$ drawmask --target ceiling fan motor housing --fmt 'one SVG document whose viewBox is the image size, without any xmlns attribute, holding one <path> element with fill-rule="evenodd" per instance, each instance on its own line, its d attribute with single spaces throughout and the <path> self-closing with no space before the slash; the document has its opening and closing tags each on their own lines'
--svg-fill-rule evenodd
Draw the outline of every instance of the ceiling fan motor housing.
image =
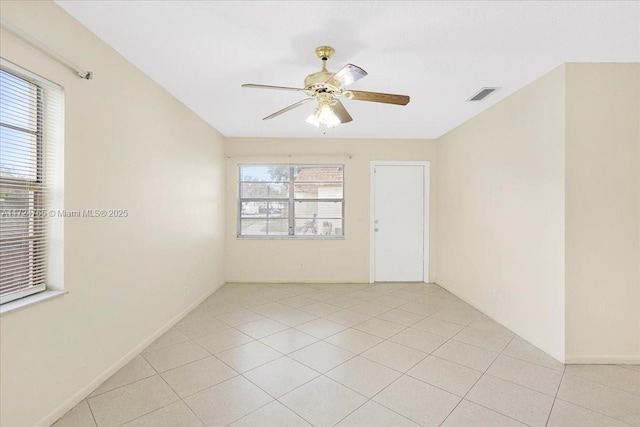
<svg viewBox="0 0 640 427">
<path fill-rule="evenodd" d="M 311 74 L 306 77 L 304 82 L 306 90 L 313 90 L 314 92 L 318 89 L 324 89 L 322 88 L 337 90 L 337 88 L 333 88 L 325 83 L 335 74 L 326 70 L 321 71 Z"/>
<path fill-rule="evenodd" d="M 305 79 L 305 89 L 309 95 L 313 95 L 316 93 L 331 93 L 339 90 L 337 88 L 325 83 L 335 74 L 327 70 L 326 65 L 326 61 L 333 56 L 335 49 L 329 46 L 320 46 L 315 49 L 315 52 L 318 58 L 322 60 L 323 65 L 321 71 L 308 75 Z"/>
</svg>

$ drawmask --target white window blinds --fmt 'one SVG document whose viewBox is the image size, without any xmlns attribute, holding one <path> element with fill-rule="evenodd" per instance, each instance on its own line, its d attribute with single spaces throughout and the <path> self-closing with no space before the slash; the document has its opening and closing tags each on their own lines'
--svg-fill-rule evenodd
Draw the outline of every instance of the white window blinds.
<svg viewBox="0 0 640 427">
<path fill-rule="evenodd" d="M 63 120 L 63 95 L 60 87 L 31 73 L 3 60 L 0 64 L 0 304 L 41 291 L 46 288 L 50 230 L 52 219 L 59 213 L 51 209 L 51 199 L 55 197 L 56 175 L 62 171 L 56 171 L 56 155 L 60 154 Z"/>
</svg>

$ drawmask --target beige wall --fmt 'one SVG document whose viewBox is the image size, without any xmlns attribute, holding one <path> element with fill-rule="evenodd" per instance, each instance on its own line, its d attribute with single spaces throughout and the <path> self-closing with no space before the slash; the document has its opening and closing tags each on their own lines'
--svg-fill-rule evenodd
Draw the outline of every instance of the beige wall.
<svg viewBox="0 0 640 427">
<path fill-rule="evenodd" d="M 226 273 L 228 282 L 369 282 L 369 271 L 370 161 L 375 160 L 413 160 L 430 161 L 432 177 L 435 170 L 435 142 L 424 140 L 391 140 L 283 139 L 264 139 L 228 138 L 225 150 L 228 157 L 226 165 Z M 345 165 L 345 240 L 275 240 L 241 239 L 236 238 L 237 204 L 237 165 L 244 163 L 329 163 Z M 431 250 L 430 268 L 431 281 L 435 280 L 435 251 Z M 431 248 L 435 247 L 435 221 L 431 221 Z M 431 217 L 435 211 L 431 202 Z M 346 154 L 353 154 L 350 160 Z"/>
<path fill-rule="evenodd" d="M 568 362 L 599 362 L 640 363 L 640 146 L 640 64 L 568 64 L 566 94 L 566 316 L 566 353 Z"/>
<path fill-rule="evenodd" d="M 205 295 L 223 283 L 223 185 L 224 176 L 223 137 L 52 2 L 0 2 L 0 13 L 8 20 L 96 74 L 94 80 L 87 81 L 2 31 L 1 56 L 65 87 L 66 97 L 65 209 L 114 208 L 130 210 L 128 219 L 93 219 L 71 218 L 65 220 L 65 285 L 68 295 L 1 316 L 0 321 L 1 426 L 49 425 L 81 399 L 154 336 Z"/>
<path fill-rule="evenodd" d="M 437 195 L 436 199 L 438 283 L 470 303 L 559 360 L 564 360 L 564 134 L 565 67 L 561 66 L 440 138 L 437 144 L 438 171 L 436 175 Z"/>
</svg>

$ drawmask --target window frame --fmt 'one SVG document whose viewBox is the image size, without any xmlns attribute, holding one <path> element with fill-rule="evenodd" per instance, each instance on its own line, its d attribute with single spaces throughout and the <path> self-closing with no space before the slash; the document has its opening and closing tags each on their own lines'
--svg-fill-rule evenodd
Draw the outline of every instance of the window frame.
<svg viewBox="0 0 640 427">
<path fill-rule="evenodd" d="M 33 98 L 36 109 L 36 131 L 9 123 L 2 123 L 2 127 L 19 133 L 33 136 L 36 140 L 34 161 L 35 167 L 35 177 L 18 177 L 0 176 L 0 187 L 24 188 L 33 193 L 32 204 L 27 205 L 29 210 L 40 212 L 63 208 L 64 186 L 63 177 L 64 159 L 64 88 L 3 58 L 0 58 L 0 68 L 3 72 L 34 86 L 35 90 Z M 65 294 L 63 286 L 63 256 L 61 247 L 63 243 L 63 218 L 47 216 L 46 221 L 38 221 L 38 215 L 29 215 L 24 229 L 31 230 L 44 226 L 48 231 L 41 235 L 24 237 L 21 241 L 30 242 L 24 270 L 29 278 L 21 287 L 0 295 L 0 314 L 4 314 L 20 308 Z M 42 276 L 35 283 L 31 283 L 37 275 L 38 271 L 42 271 Z"/>
<path fill-rule="evenodd" d="M 236 238 L 241 239 L 294 240 L 345 240 L 345 190 L 346 182 L 344 173 L 345 169 L 345 164 L 275 163 L 242 163 L 237 165 L 237 195 Z M 288 215 L 287 220 L 289 233 L 278 235 L 246 235 L 242 234 L 242 202 L 258 202 L 267 203 L 272 202 L 287 203 L 288 209 Z M 297 202 L 301 203 L 305 202 L 328 203 L 341 203 L 341 219 L 340 217 L 342 232 L 340 235 L 326 235 L 318 234 L 314 235 L 304 234 L 295 234 L 295 205 Z M 342 198 L 295 198 L 295 187 L 294 170 L 301 167 L 336 168 L 341 168 L 343 173 L 341 184 L 342 184 Z M 262 197 L 252 198 L 245 198 L 241 197 L 243 183 L 252 181 L 242 181 L 242 168 L 246 166 L 268 166 L 289 167 L 289 181 L 254 181 L 257 183 L 286 183 L 289 187 L 289 194 L 288 198 L 266 198 Z M 314 182 L 332 182 L 330 181 L 311 181 Z"/>
</svg>

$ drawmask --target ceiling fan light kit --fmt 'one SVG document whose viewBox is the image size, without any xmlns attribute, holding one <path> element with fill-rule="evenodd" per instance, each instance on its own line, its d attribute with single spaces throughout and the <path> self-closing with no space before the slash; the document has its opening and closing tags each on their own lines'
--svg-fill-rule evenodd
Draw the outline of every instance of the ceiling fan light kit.
<svg viewBox="0 0 640 427">
<path fill-rule="evenodd" d="M 317 107 L 314 113 L 309 116 L 306 121 L 319 128 L 331 128 L 343 123 L 347 123 L 353 120 L 338 97 L 343 97 L 350 100 L 366 101 L 400 105 L 407 105 L 410 100 L 410 96 L 374 92 L 354 91 L 347 90 L 346 87 L 366 76 L 367 72 L 355 65 L 349 63 L 336 73 L 328 71 L 326 65 L 327 60 L 331 58 L 335 51 L 331 46 L 321 46 L 315 49 L 316 56 L 322 61 L 322 70 L 307 76 L 304 81 L 304 88 L 300 88 L 251 84 L 243 84 L 242 87 L 296 91 L 305 92 L 309 97 L 291 105 L 263 118 L 263 120 L 271 119 L 315 99 L 317 103 Z"/>
</svg>

